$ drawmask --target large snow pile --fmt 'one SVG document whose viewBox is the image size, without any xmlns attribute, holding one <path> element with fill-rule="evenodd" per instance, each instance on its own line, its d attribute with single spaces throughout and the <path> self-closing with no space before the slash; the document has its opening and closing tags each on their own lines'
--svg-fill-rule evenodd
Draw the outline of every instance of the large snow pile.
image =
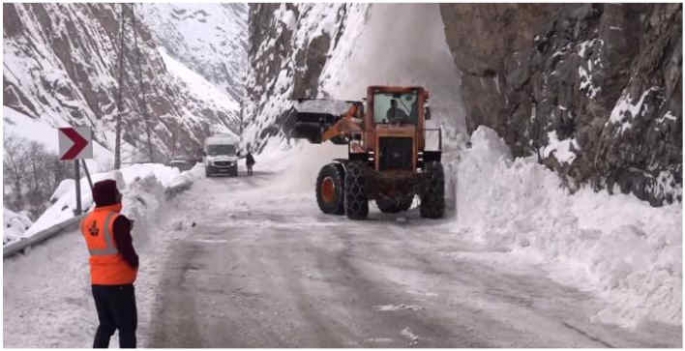
<svg viewBox="0 0 685 351">
<path fill-rule="evenodd" d="M 609 307 L 599 312 L 597 316 L 601 321 L 617 323 L 626 326 L 637 326 L 643 319 L 679 325 L 682 317 L 682 210 L 679 204 L 656 208 L 632 196 L 620 194 L 611 196 L 607 192 L 596 193 L 586 187 L 571 195 L 562 187 L 557 176 L 532 158 L 512 159 L 508 148 L 492 129 L 480 126 L 471 136 L 472 148 L 464 150 L 456 166 L 456 232 L 489 246 L 511 251 L 513 259 L 533 260 L 547 266 L 553 277 L 566 284 L 576 285 L 582 289 L 597 292 L 609 302 Z"/>
<path fill-rule="evenodd" d="M 24 213 L 16 213 L 5 208 L 3 220 L 4 224 L 3 229 L 3 244 L 16 240 L 21 237 L 26 230 L 28 230 L 32 223 L 28 216 Z"/>
</svg>

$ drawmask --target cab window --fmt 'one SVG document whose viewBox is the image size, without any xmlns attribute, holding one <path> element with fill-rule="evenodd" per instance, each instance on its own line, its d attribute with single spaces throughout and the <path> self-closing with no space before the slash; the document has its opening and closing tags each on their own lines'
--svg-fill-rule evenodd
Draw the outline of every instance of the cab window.
<svg viewBox="0 0 685 351">
<path fill-rule="evenodd" d="M 413 92 L 401 94 L 394 93 L 374 93 L 374 119 L 377 124 L 389 124 L 393 123 L 408 124 L 418 124 L 418 93 L 414 90 Z"/>
</svg>

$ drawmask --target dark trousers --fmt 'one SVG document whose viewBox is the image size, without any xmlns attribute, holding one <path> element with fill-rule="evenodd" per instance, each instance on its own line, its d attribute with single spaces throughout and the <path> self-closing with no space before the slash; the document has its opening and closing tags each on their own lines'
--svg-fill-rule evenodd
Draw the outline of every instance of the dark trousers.
<svg viewBox="0 0 685 351">
<path fill-rule="evenodd" d="M 108 348 L 110 339 L 117 329 L 119 333 L 120 348 L 136 348 L 137 311 L 135 299 L 134 288 L 132 284 L 126 285 L 92 285 L 92 291 L 96 307 L 99 320 L 99 325 L 95 336 L 93 348 Z"/>
<path fill-rule="evenodd" d="M 252 171 L 253 165 L 254 164 L 249 164 L 247 165 L 248 175 L 252 175 L 253 173 L 253 169 Z"/>
</svg>

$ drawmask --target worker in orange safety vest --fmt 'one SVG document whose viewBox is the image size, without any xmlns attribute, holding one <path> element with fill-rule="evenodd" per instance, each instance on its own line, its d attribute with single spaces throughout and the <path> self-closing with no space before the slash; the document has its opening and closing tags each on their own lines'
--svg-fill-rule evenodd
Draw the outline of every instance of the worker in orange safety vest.
<svg viewBox="0 0 685 351">
<path fill-rule="evenodd" d="M 131 234 L 132 222 L 120 213 L 122 206 L 121 202 L 122 196 L 118 189 L 114 180 L 102 180 L 93 186 L 93 197 L 96 207 L 81 221 L 81 231 L 86 242 L 90 255 L 90 271 L 93 297 L 95 301 L 99 322 L 94 341 L 93 348 L 108 348 L 110 339 L 115 330 L 119 331 L 120 348 L 136 348 L 137 313 L 133 283 L 136 279 L 138 267 L 138 257 L 133 247 Z"/>
</svg>

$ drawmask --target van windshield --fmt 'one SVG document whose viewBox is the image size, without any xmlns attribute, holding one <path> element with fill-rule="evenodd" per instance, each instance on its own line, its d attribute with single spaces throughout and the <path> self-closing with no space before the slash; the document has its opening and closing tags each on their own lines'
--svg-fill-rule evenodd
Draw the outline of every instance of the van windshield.
<svg viewBox="0 0 685 351">
<path fill-rule="evenodd" d="M 220 155 L 233 156 L 236 154 L 236 150 L 234 145 L 208 145 L 207 148 L 207 154 L 211 156 L 216 156 Z"/>
</svg>

